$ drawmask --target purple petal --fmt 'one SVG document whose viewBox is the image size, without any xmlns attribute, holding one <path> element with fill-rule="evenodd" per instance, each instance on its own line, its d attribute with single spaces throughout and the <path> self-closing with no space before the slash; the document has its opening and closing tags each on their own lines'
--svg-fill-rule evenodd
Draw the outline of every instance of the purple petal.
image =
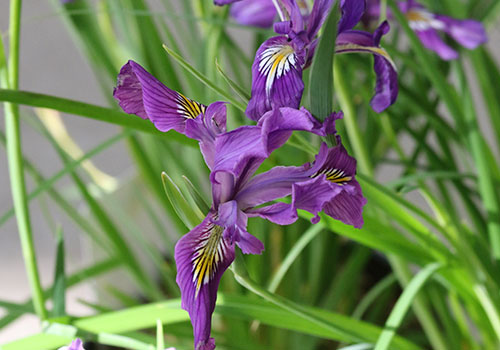
<svg viewBox="0 0 500 350">
<path fill-rule="evenodd" d="M 239 203 L 235 200 L 233 200 L 228 202 L 224 203 L 219 206 L 219 218 L 218 223 L 227 228 L 223 235 L 227 235 L 228 239 L 238 245 L 244 254 L 261 254 L 264 249 L 263 243 L 258 239 L 246 231 L 247 223 L 247 217 L 238 207 Z"/>
<path fill-rule="evenodd" d="M 251 217 L 260 217 L 276 224 L 281 225 L 289 225 L 293 223 L 298 219 L 298 215 L 296 210 L 289 204 L 280 202 L 267 206 L 261 208 L 257 208 L 247 211 L 247 215 Z"/>
<path fill-rule="evenodd" d="M 213 223 L 214 213 L 209 213 L 202 223 L 181 238 L 175 246 L 175 259 L 177 266 L 177 276 L 176 281 L 181 291 L 182 308 L 188 311 L 192 322 L 195 341 L 195 349 L 211 350 L 215 349 L 215 342 L 210 336 L 212 314 L 214 310 L 217 296 L 217 291 L 221 276 L 234 259 L 234 245 L 228 240 L 223 237 L 223 228 Z"/>
<path fill-rule="evenodd" d="M 366 7 L 366 0 L 341 0 L 340 4 L 342 15 L 338 27 L 338 33 L 341 33 L 347 30 L 350 30 L 355 27 L 357 23 L 361 20 Z"/>
<path fill-rule="evenodd" d="M 242 1 L 240 0 L 214 0 L 214 4 L 220 6 L 226 5 L 229 4 L 233 4 L 231 3 Z"/>
<path fill-rule="evenodd" d="M 435 18 L 440 21 L 446 24 L 444 31 L 448 34 L 461 45 L 469 49 L 474 49 L 478 46 L 487 42 L 487 35 L 485 30 L 483 26 L 480 22 L 473 20 L 459 20 L 455 19 L 445 16 L 436 15 Z"/>
<path fill-rule="evenodd" d="M 361 228 L 363 225 L 363 219 L 362 215 L 363 207 L 367 202 L 365 198 L 363 197 L 361 189 L 358 182 L 354 179 L 342 187 L 342 191 L 336 196 L 325 204 L 323 209 L 325 213 L 335 219 L 339 220 L 348 225 L 352 225 L 356 228 Z"/>
<path fill-rule="evenodd" d="M 68 346 L 61 347 L 59 350 L 85 350 L 82 343 L 81 339 L 77 338 L 78 339 L 73 340 L 71 344 Z"/>
<path fill-rule="evenodd" d="M 262 28 L 270 28 L 273 24 L 275 18 L 277 14 L 272 0 L 243 0 L 231 6 L 230 13 L 233 18 L 241 25 L 261 27 Z"/>
<path fill-rule="evenodd" d="M 217 135 L 224 133 L 226 130 L 226 106 L 224 102 L 215 102 L 208 106 L 205 113 L 194 119 L 187 119 L 185 127 L 185 135 L 190 138 L 195 139 L 199 141 L 201 151 L 204 157 L 206 163 L 210 170 L 213 168 L 215 153 L 215 142 Z"/>
<path fill-rule="evenodd" d="M 164 132 L 173 129 L 179 132 L 184 133 L 186 119 L 193 119 L 204 112 L 207 107 L 189 99 L 181 94 L 170 89 L 165 86 L 149 73 L 142 66 L 131 60 L 122 67 L 118 76 L 117 86 L 114 90 L 114 95 L 125 112 L 136 114 L 144 119 L 150 119 L 159 130 Z"/>
<path fill-rule="evenodd" d="M 307 131 L 324 137 L 328 135 L 336 133 L 335 121 L 343 116 L 342 112 L 338 113 L 333 113 L 321 123 L 306 109 L 302 106 L 299 110 L 294 108 L 282 107 L 284 108 L 275 109 L 266 113 L 259 121 L 258 126 L 262 126 L 262 132 L 263 144 L 268 155 L 272 153 L 275 149 L 280 148 L 288 139 L 291 135 L 293 131 Z"/>
<path fill-rule="evenodd" d="M 441 38 L 438 33 L 435 29 L 431 28 L 426 30 L 420 31 L 415 31 L 415 32 L 424 46 L 425 47 L 435 52 L 444 60 L 451 60 L 459 58 L 458 52 L 453 49 L 444 42 Z"/>
<path fill-rule="evenodd" d="M 389 31 L 389 24 L 385 20 L 375 31 L 373 35 L 366 32 L 354 30 L 349 30 L 339 34 L 336 41 L 336 47 L 335 49 L 337 53 L 350 53 L 355 52 L 366 53 L 370 53 L 374 55 L 374 70 L 376 74 L 376 82 L 375 93 L 370 103 L 373 109 L 379 113 L 395 103 L 398 95 L 398 77 L 395 65 L 386 51 L 379 46 L 381 37 Z"/>
<path fill-rule="evenodd" d="M 316 35 L 326 19 L 331 9 L 334 2 L 333 0 L 315 0 L 309 18 L 307 28 L 307 35 L 311 41 Z"/>
<path fill-rule="evenodd" d="M 252 96 L 246 109 L 246 113 L 249 118 L 257 121 L 268 111 L 274 108 L 287 107 L 298 108 L 301 100 L 304 87 L 302 80 L 302 67 L 304 64 L 305 54 L 302 52 L 296 52 L 293 46 L 288 42 L 286 37 L 280 36 L 271 38 L 264 42 L 257 51 L 254 62 L 252 66 Z"/>
</svg>

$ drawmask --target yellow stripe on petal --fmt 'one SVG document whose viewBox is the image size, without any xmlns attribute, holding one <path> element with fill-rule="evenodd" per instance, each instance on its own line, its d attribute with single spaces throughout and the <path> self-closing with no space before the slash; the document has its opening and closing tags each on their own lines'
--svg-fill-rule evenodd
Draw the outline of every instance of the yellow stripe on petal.
<svg viewBox="0 0 500 350">
<path fill-rule="evenodd" d="M 275 45 L 277 46 L 272 46 L 263 51 L 260 57 L 259 68 L 259 72 L 265 76 L 266 76 L 266 94 L 270 96 L 271 89 L 275 80 L 288 72 L 296 64 L 295 51 L 290 45 Z"/>
<path fill-rule="evenodd" d="M 190 99 L 186 97 L 180 93 L 176 93 L 178 94 L 177 99 L 178 108 L 178 112 L 186 118 L 189 119 L 195 119 L 199 115 L 205 113 L 206 109 L 206 106 Z"/>
<path fill-rule="evenodd" d="M 217 271 L 218 265 L 222 261 L 227 249 L 227 247 L 222 237 L 223 233 L 223 227 L 214 224 L 210 224 L 207 228 L 207 233 L 209 233 L 206 237 L 199 242 L 195 250 L 195 254 L 192 260 L 193 268 L 193 281 L 196 286 L 196 298 L 200 290 L 203 285 L 208 283 L 214 276 Z"/>
<path fill-rule="evenodd" d="M 345 172 L 339 169 L 323 169 L 310 176 L 312 177 L 310 178 L 314 178 L 322 174 L 324 174 L 325 175 L 327 180 L 336 183 L 340 185 L 343 185 L 348 182 L 352 180 L 352 176 L 346 176 Z"/>
<path fill-rule="evenodd" d="M 370 46 L 364 46 L 351 43 L 349 44 L 344 44 L 336 45 L 335 50 L 336 53 L 370 53 L 378 55 L 384 57 L 391 65 L 397 72 L 397 67 L 390 56 L 385 49 L 380 47 Z"/>
</svg>

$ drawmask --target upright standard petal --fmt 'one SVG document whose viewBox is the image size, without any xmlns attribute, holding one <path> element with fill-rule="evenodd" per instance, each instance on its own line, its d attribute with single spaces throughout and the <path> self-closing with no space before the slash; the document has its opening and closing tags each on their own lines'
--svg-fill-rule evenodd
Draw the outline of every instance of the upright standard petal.
<svg viewBox="0 0 500 350">
<path fill-rule="evenodd" d="M 347 30 L 350 30 L 355 27 L 357 23 L 361 20 L 366 8 L 366 0 L 341 0 L 340 5 L 342 13 L 341 18 L 339 22 L 338 29 L 338 33 L 341 33 Z"/>
<path fill-rule="evenodd" d="M 373 109 L 379 113 L 386 109 L 396 101 L 398 94 L 398 78 L 396 66 L 386 51 L 380 47 L 380 40 L 382 36 L 388 32 L 390 28 L 388 22 L 384 21 L 375 31 L 373 35 L 364 31 L 350 30 L 340 33 L 337 37 L 335 51 L 338 53 L 352 53 L 356 52 L 363 53 L 370 53 L 374 55 L 374 70 L 376 74 L 376 82 L 375 93 L 370 103 Z"/>
<path fill-rule="evenodd" d="M 213 350 L 216 342 L 210 336 L 212 314 L 214 310 L 217 296 L 217 291 L 221 276 L 234 259 L 234 245 L 223 234 L 224 228 L 214 223 L 216 219 L 215 212 L 210 212 L 200 225 L 196 227 L 178 241 L 175 248 L 175 259 L 177 266 L 177 276 L 176 281 L 181 290 L 182 308 L 188 311 L 192 322 L 195 342 L 195 350 Z"/>
<path fill-rule="evenodd" d="M 257 121 L 268 111 L 274 108 L 287 107 L 298 108 L 301 100 L 304 87 L 302 79 L 302 69 L 305 62 L 305 50 L 297 52 L 290 41 L 285 36 L 279 36 L 268 39 L 261 45 L 256 54 L 254 62 L 252 66 L 252 95 L 246 110 L 247 116 L 251 119 Z"/>
<path fill-rule="evenodd" d="M 277 13 L 272 0 L 242 0 L 232 5 L 230 11 L 231 16 L 234 18 L 236 22 L 242 25 L 259 27 L 264 28 L 270 28 L 273 24 Z"/>
<path fill-rule="evenodd" d="M 113 94 L 125 112 L 137 115 L 144 119 L 150 119 L 159 130 L 164 132 L 173 129 L 179 132 L 184 133 L 186 119 L 193 119 L 205 112 L 206 106 L 187 98 L 183 95 L 168 88 L 149 73 L 144 68 L 134 61 L 130 60 L 122 67 L 118 76 L 116 87 Z"/>
<path fill-rule="evenodd" d="M 331 9 L 334 2 L 333 0 L 316 0 L 313 5 L 310 16 L 309 15 L 307 26 L 307 34 L 310 41 L 314 38 L 322 26 L 324 22 L 329 14 Z"/>
</svg>

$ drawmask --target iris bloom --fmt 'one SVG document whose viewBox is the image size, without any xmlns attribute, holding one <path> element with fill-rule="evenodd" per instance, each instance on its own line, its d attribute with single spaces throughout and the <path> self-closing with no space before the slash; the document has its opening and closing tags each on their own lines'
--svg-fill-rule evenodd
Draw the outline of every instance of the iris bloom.
<svg viewBox="0 0 500 350">
<path fill-rule="evenodd" d="M 310 13 L 305 17 L 302 10 L 295 0 L 282 0 L 289 20 L 274 24 L 275 31 L 281 36 L 273 37 L 264 42 L 257 51 L 252 68 L 252 95 L 246 111 L 247 116 L 256 121 L 268 110 L 285 106 L 294 108 L 298 108 L 304 89 L 302 78 L 302 72 L 311 62 L 317 42 L 316 36 L 332 6 L 332 0 L 316 0 Z M 341 1 L 342 16 L 339 26 L 335 49 L 337 53 L 360 52 L 367 52 L 375 55 L 375 71 L 377 75 L 377 81 L 375 95 L 370 104 L 378 113 L 395 102 L 398 90 L 396 69 L 388 54 L 379 46 L 381 37 L 389 30 L 388 24 L 384 22 L 373 35 L 365 32 L 351 30 L 361 18 L 365 9 L 365 0 L 360 0 Z"/>
<path fill-rule="evenodd" d="M 435 52 L 444 60 L 450 60 L 457 59 L 459 55 L 458 52 L 444 42 L 439 33 L 443 32 L 451 36 L 454 40 L 467 49 L 474 49 L 487 41 L 487 35 L 483 26 L 479 21 L 469 19 L 461 20 L 456 19 L 446 16 L 432 13 L 423 6 L 414 0 L 402 1 L 398 3 L 400 9 L 405 15 L 408 21 L 409 26 L 414 30 L 422 43 L 426 48 Z M 378 0 L 369 2 L 368 20 L 378 18 L 380 11 L 380 5 Z"/>
<path fill-rule="evenodd" d="M 225 130 L 226 122 L 225 105 L 219 101 L 206 107 L 166 87 L 133 61 L 129 61 L 121 70 L 114 96 L 125 111 L 151 120 L 160 131 L 167 131 L 173 129 L 199 141 L 206 163 L 211 170 L 210 179 L 212 186 L 212 205 L 204 220 L 179 240 L 175 248 L 175 256 L 178 272 L 176 280 L 181 290 L 182 307 L 189 312 L 193 328 L 196 350 L 213 350 L 216 342 L 210 336 L 212 314 L 214 310 L 219 282 L 222 275 L 234 259 L 236 245 L 246 254 L 260 254 L 264 248 L 263 243 L 247 231 L 247 217 L 261 217 L 278 224 L 291 224 L 298 218 L 297 209 L 304 209 L 314 214 L 313 223 L 319 222 L 318 213 L 322 210 L 327 214 L 350 225 L 361 227 L 363 223 L 361 213 L 365 200 L 355 179 L 356 161 L 348 155 L 338 139 L 337 146 L 329 148 L 323 143 L 314 163 L 298 167 L 277 167 L 254 177 L 255 172 L 274 150 L 282 146 L 295 130 L 307 131 L 324 137 L 336 133 L 335 122 L 342 114 L 333 114 L 320 123 L 305 108 L 297 109 L 285 107 L 268 111 L 255 126 L 243 126 L 229 132 Z M 291 196 L 291 203 L 273 202 L 287 196 Z"/>
<path fill-rule="evenodd" d="M 202 223 L 180 239 L 175 248 L 175 258 L 178 270 L 177 281 L 181 289 L 182 307 L 189 312 L 194 331 L 196 350 L 211 350 L 216 346 L 210 335 L 212 314 L 214 310 L 219 282 L 222 275 L 235 258 L 235 244 L 246 254 L 260 254 L 264 248 L 263 243 L 247 231 L 247 217 L 261 217 L 278 224 L 290 224 L 298 219 L 297 209 L 307 210 L 315 215 L 313 222 L 319 221 L 318 212 L 322 210 L 329 215 L 357 227 L 362 225 L 361 211 L 365 202 L 359 186 L 354 178 L 356 163 L 354 159 L 349 157 L 341 145 L 329 149 L 324 143 L 313 165 L 307 164 L 301 167 L 277 167 L 256 176 L 252 175 L 273 150 L 283 145 L 294 130 L 305 130 L 324 136 L 334 130 L 334 122 L 338 115 L 333 115 L 321 125 L 304 109 L 281 108 L 267 113 L 262 117 L 257 126 L 245 126 L 218 136 L 215 143 L 216 155 L 213 169 L 210 178 L 212 186 L 212 207 Z M 291 203 L 273 203 L 273 200 L 292 195 Z"/>
<path fill-rule="evenodd" d="M 58 349 L 60 350 L 86 350 L 83 348 L 83 344 L 81 340 L 81 339 L 76 338 L 69 346 L 65 346 Z"/>
</svg>

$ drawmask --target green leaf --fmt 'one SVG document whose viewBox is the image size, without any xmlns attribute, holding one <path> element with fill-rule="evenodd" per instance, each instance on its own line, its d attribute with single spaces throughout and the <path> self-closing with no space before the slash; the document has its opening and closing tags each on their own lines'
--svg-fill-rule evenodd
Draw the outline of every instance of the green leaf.
<svg viewBox="0 0 500 350">
<path fill-rule="evenodd" d="M 246 91 L 242 88 L 227 75 L 222 69 L 217 60 L 216 61 L 215 63 L 217 70 L 228 84 L 233 90 L 241 99 L 245 104 L 248 104 L 250 97 Z"/>
<path fill-rule="evenodd" d="M 442 267 L 440 263 L 433 263 L 428 265 L 417 274 L 411 281 L 404 290 L 393 309 L 386 323 L 382 333 L 378 339 L 374 350 L 384 350 L 388 349 L 395 335 L 396 331 L 400 325 L 408 311 L 413 301 L 417 294 L 427 281 L 438 269 Z"/>
<path fill-rule="evenodd" d="M 203 197 L 200 193 L 192 183 L 186 176 L 182 176 L 182 178 L 193 200 L 198 207 L 201 213 L 207 213 L 210 209 L 210 205 Z"/>
<path fill-rule="evenodd" d="M 197 142 L 173 131 L 163 133 L 156 129 L 151 122 L 132 115 L 109 108 L 94 105 L 86 103 L 68 99 L 47 95 L 30 92 L 5 89 L 0 89 L 0 101 L 9 102 L 36 107 L 52 109 L 65 113 L 71 114 L 109 123 L 163 136 L 181 143 L 192 146 L 197 146 Z"/>
<path fill-rule="evenodd" d="M 319 39 L 318 45 L 315 50 L 314 56 L 311 67 L 309 91 L 309 105 L 311 113 L 320 120 L 322 120 L 329 116 L 333 110 L 333 76 L 334 48 L 334 44 L 336 40 L 337 32 L 337 24 L 340 11 L 335 3 L 331 9 L 330 13 L 323 26 L 323 31 Z"/>
<path fill-rule="evenodd" d="M 156 330 L 157 345 L 156 350 L 164 350 L 165 348 L 164 341 L 163 326 L 160 320 L 157 320 L 157 326 L 156 324 L 157 332 Z"/>
<path fill-rule="evenodd" d="M 59 228 L 56 234 L 57 240 L 56 257 L 56 261 L 54 279 L 52 295 L 53 304 L 52 317 L 61 317 L 65 315 L 66 311 L 65 310 L 66 306 L 65 299 L 66 283 L 65 274 L 65 253 L 63 233 L 61 228 Z"/>
<path fill-rule="evenodd" d="M 202 213 L 198 211 L 194 210 L 175 183 L 172 180 L 165 172 L 162 172 L 161 176 L 165 192 L 175 211 L 179 217 L 184 223 L 188 229 L 192 230 L 191 229 L 202 221 L 204 217 Z"/>
<path fill-rule="evenodd" d="M 190 64 L 183 58 L 180 55 L 173 51 L 165 45 L 163 47 L 168 54 L 172 57 L 186 70 L 208 87 L 218 94 L 223 97 L 229 102 L 244 113 L 246 106 L 238 100 L 233 97 L 233 95 L 221 89 L 214 83 Z"/>
</svg>

